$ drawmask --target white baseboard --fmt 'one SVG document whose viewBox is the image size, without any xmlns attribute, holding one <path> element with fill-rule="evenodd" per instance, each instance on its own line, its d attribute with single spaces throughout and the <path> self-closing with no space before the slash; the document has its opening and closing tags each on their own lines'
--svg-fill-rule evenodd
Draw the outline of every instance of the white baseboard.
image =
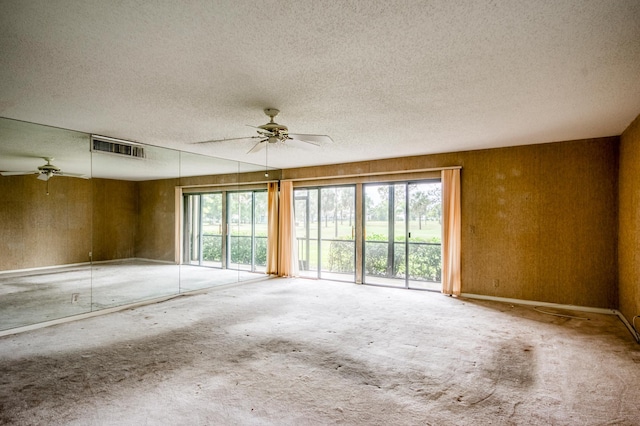
<svg viewBox="0 0 640 426">
<path fill-rule="evenodd" d="M 90 266 L 92 262 L 81 262 L 83 263 L 78 263 L 58 265 L 53 265 L 49 266 L 18 269 L 6 270 L 0 271 L 0 275 L 9 274 L 15 274 L 30 273 L 44 271 L 50 271 L 57 269 L 78 267 L 85 266 Z"/>
<path fill-rule="evenodd" d="M 636 331 L 631 324 L 620 311 L 616 310 L 616 314 L 629 330 L 637 342 L 640 343 L 640 332 Z"/>
<path fill-rule="evenodd" d="M 155 263 L 177 265 L 174 261 L 166 261 L 154 259 L 140 258 L 134 257 L 132 258 L 126 258 L 77 263 L 56 265 L 28 268 L 20 269 L 4 270 L 0 271 L 0 276 L 8 274 L 17 274 L 38 272 L 45 271 L 53 271 L 57 269 L 72 268 L 76 267 L 89 266 L 97 264 L 110 264 L 137 261 Z"/>
<path fill-rule="evenodd" d="M 603 314 L 616 315 L 616 310 L 614 309 L 601 308 L 587 307 L 575 305 L 569 305 L 554 303 L 517 299 L 483 295 L 466 293 L 462 293 L 461 297 L 473 299 L 486 300 L 508 303 L 523 305 L 546 307 L 570 310 Z"/>
<path fill-rule="evenodd" d="M 500 297 L 466 293 L 462 293 L 461 297 L 472 299 L 495 301 L 499 302 L 531 306 L 540 307 L 545 307 L 593 313 L 612 315 L 616 315 L 620 319 L 630 332 L 636 341 L 640 344 L 640 334 L 632 326 L 620 311 L 616 309 L 599 308 L 574 305 L 570 305 L 546 302 L 535 301 Z"/>
<path fill-rule="evenodd" d="M 143 262 L 154 263 L 165 264 L 178 265 L 172 261 L 166 261 L 154 259 L 141 258 L 135 257 L 127 258 L 116 259 L 97 261 L 93 261 L 92 264 L 112 264 L 132 262 Z"/>
</svg>

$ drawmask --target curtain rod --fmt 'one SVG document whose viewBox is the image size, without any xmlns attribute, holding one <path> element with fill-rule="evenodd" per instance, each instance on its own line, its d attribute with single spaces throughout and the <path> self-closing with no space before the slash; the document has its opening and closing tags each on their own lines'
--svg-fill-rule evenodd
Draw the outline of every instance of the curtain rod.
<svg viewBox="0 0 640 426">
<path fill-rule="evenodd" d="M 301 181 L 318 180 L 343 178 L 360 177 L 386 175 L 392 175 L 439 171 L 455 169 L 462 169 L 462 166 L 450 166 L 446 167 L 428 168 L 394 171 L 387 171 L 363 173 L 329 176 L 313 177 L 275 180 L 269 180 L 248 182 L 236 183 L 212 184 L 180 185 L 179 188 L 191 188 L 214 187 L 228 187 L 244 185 L 248 185 L 265 184 L 283 181 Z"/>
<path fill-rule="evenodd" d="M 346 175 L 326 176 L 310 177 L 304 178 L 282 179 L 280 180 L 286 181 L 290 181 L 294 182 L 301 181 L 335 179 L 341 178 L 364 177 L 370 176 L 389 175 L 408 174 L 412 173 L 429 172 L 447 170 L 458 169 L 462 169 L 462 166 L 450 166 L 448 167 L 426 168 L 420 169 L 416 169 L 396 171 L 387 171 L 351 174 Z"/>
<path fill-rule="evenodd" d="M 215 187 L 229 187 L 245 185 L 255 185 L 273 183 L 278 183 L 280 180 L 265 180 L 263 181 L 256 181 L 248 182 L 234 183 L 212 184 L 206 184 L 186 185 L 182 185 L 177 187 L 187 189 L 192 188 Z"/>
</svg>

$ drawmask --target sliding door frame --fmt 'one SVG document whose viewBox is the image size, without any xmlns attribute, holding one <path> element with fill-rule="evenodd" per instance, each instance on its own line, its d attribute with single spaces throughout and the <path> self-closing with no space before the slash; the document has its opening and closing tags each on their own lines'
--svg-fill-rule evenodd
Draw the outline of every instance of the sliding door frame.
<svg viewBox="0 0 640 426">
<path fill-rule="evenodd" d="M 351 239 L 343 241 L 353 243 L 353 249 L 354 253 L 352 258 L 353 270 L 353 274 L 349 273 L 324 271 L 326 275 L 330 274 L 352 276 L 352 279 L 346 282 L 356 282 L 358 269 L 357 254 L 357 234 L 356 232 L 358 219 L 357 216 L 357 196 L 358 192 L 356 183 L 340 183 L 342 184 L 317 186 L 300 186 L 294 189 L 294 201 L 305 201 L 305 229 L 304 252 L 309 258 L 311 246 L 310 240 L 316 240 L 316 261 L 317 267 L 316 276 L 306 278 L 325 279 L 332 279 L 323 277 L 323 264 L 322 260 L 323 248 L 323 241 L 322 222 L 323 203 L 322 198 L 323 190 L 327 190 L 335 188 L 353 188 L 352 209 L 350 215 L 350 220 L 353 220 L 352 226 Z M 310 238 L 310 224 L 311 211 L 310 191 L 317 191 L 316 196 L 316 211 L 318 227 L 316 238 Z M 296 196 L 295 191 L 306 190 L 308 193 L 304 196 Z M 337 228 L 338 217 L 335 214 L 333 219 Z M 333 278 L 337 281 L 346 281 L 338 279 Z"/>
<path fill-rule="evenodd" d="M 367 252 L 366 227 L 367 215 L 365 199 L 367 186 L 388 186 L 387 209 L 387 255 L 386 274 L 384 279 L 403 281 L 405 285 L 401 288 L 431 291 L 441 291 L 433 288 L 423 288 L 411 286 L 411 282 L 417 280 L 411 280 L 411 217 L 411 185 L 434 183 L 441 183 L 441 178 L 426 178 L 424 179 L 414 179 L 403 181 L 388 181 L 370 182 L 363 184 L 362 195 L 363 204 L 360 225 L 363 229 L 362 236 L 362 259 L 360 263 L 363 284 L 378 286 L 399 288 L 391 283 L 387 284 L 379 282 L 367 282 L 366 266 Z M 400 183 L 404 188 L 404 241 L 403 246 L 404 256 L 404 279 L 395 278 L 396 264 L 396 222 L 397 218 L 396 199 L 396 187 Z M 441 285 L 441 281 L 427 281 L 427 282 Z M 442 236 L 439 248 L 442 254 Z M 442 269 L 442 260 L 440 260 L 440 269 Z"/>
</svg>

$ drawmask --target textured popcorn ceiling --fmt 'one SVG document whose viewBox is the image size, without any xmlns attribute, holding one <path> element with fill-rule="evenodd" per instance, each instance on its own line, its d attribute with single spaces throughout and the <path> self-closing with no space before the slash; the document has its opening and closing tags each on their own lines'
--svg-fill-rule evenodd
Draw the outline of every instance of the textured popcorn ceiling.
<svg viewBox="0 0 640 426">
<path fill-rule="evenodd" d="M 266 124 L 265 106 L 281 109 L 277 122 L 287 125 L 292 133 L 329 134 L 335 143 L 319 148 L 286 146 L 269 149 L 269 165 L 282 168 L 617 135 L 640 113 L 640 4 L 637 0 L 487 1 L 209 1 L 125 1 L 69 0 L 57 1 L 0 1 L 0 116 L 238 160 L 264 164 L 265 152 L 245 154 L 254 142 L 240 141 L 195 145 L 189 142 L 254 135 L 248 125 Z"/>
</svg>

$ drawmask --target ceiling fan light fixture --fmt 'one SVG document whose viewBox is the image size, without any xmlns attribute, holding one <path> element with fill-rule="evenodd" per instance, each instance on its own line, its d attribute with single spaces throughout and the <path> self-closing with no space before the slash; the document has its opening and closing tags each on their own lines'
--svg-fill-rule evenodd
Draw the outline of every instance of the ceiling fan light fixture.
<svg viewBox="0 0 640 426">
<path fill-rule="evenodd" d="M 37 179 L 45 181 L 48 181 L 52 176 L 53 178 L 54 173 L 52 170 L 48 170 L 46 171 L 40 171 L 42 172 L 38 175 Z"/>
</svg>

